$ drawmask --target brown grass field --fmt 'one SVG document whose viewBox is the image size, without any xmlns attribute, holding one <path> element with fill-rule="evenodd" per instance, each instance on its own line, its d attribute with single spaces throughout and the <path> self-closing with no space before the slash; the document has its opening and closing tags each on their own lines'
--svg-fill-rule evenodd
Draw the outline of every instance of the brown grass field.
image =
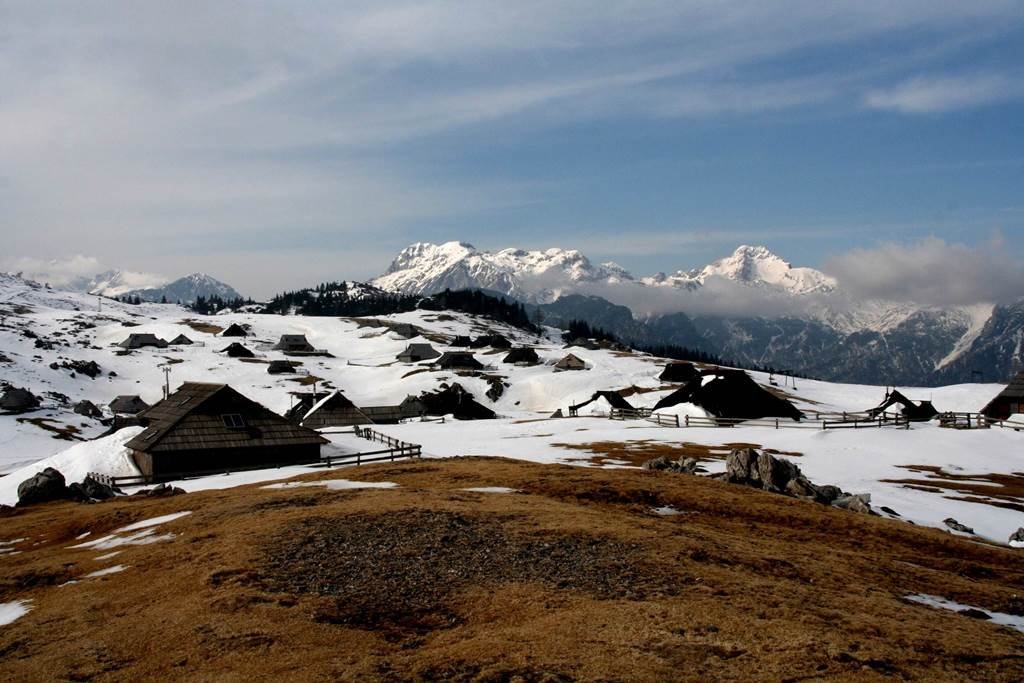
<svg viewBox="0 0 1024 683">
<path fill-rule="evenodd" d="M 6 681 L 65 680 L 463 680 L 467 681 L 862 680 L 1021 680 L 1024 676 L 1024 634 L 969 617 L 905 602 L 907 594 L 926 593 L 993 610 L 1021 613 L 1024 608 L 1024 557 L 1018 552 L 903 523 L 841 511 L 706 479 L 668 473 L 545 465 L 494 458 L 462 458 L 387 464 L 312 474 L 306 480 L 345 478 L 398 483 L 394 489 L 331 490 L 319 487 L 264 489 L 258 485 L 165 498 L 122 499 L 94 505 L 50 504 L 0 516 L 0 541 L 21 538 L 15 555 L 0 555 L 0 602 L 31 599 L 31 612 L 0 630 L 0 678 Z M 187 509 L 193 513 L 155 528 L 174 537 L 148 545 L 126 546 L 113 558 L 98 560 L 107 550 L 69 548 L 87 531 L 86 542 L 133 522 Z M 507 486 L 518 493 L 477 493 L 460 490 L 472 486 Z M 114 564 L 128 565 L 124 571 L 92 579 L 84 575 Z M 684 513 L 660 517 L 651 510 L 667 504 Z"/>
</svg>

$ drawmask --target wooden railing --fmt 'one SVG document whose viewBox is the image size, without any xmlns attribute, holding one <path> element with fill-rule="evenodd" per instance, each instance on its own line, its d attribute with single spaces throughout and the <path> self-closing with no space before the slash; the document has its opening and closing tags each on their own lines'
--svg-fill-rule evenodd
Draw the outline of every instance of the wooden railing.
<svg viewBox="0 0 1024 683">
<path fill-rule="evenodd" d="M 329 454 L 321 456 L 321 462 L 329 467 L 337 465 L 360 465 L 365 463 L 383 461 L 393 461 L 408 458 L 422 458 L 422 445 L 408 443 L 368 428 L 355 427 L 351 433 L 361 438 L 386 445 L 383 449 L 371 451 L 333 455 Z"/>
<path fill-rule="evenodd" d="M 615 420 L 640 419 L 644 419 L 648 417 L 652 414 L 652 410 L 648 408 L 626 409 L 612 408 L 609 413 L 609 418 Z"/>
<path fill-rule="evenodd" d="M 615 420 L 643 419 L 663 427 L 681 428 L 704 427 L 721 428 L 734 427 L 738 425 L 768 427 L 776 429 L 793 428 L 827 430 L 849 428 L 853 429 L 862 428 L 901 427 L 909 429 L 909 421 L 900 415 L 883 414 L 873 418 L 862 418 L 853 413 L 846 414 L 844 420 L 842 414 L 834 414 L 841 419 L 830 420 L 824 419 L 798 421 L 787 418 L 755 418 L 751 419 L 705 416 L 682 416 L 652 412 L 648 409 L 634 410 L 612 409 L 608 417 Z"/>
</svg>

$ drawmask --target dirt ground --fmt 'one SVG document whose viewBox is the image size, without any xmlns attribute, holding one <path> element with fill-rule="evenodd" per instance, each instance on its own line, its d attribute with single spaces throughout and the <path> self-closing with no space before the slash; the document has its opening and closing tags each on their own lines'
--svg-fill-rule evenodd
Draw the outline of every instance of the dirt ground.
<svg viewBox="0 0 1024 683">
<path fill-rule="evenodd" d="M 670 473 L 544 465 L 494 458 L 455 458 L 326 471 L 305 477 L 305 481 L 346 478 L 399 484 L 394 488 L 335 490 L 318 486 L 268 489 L 259 485 L 156 499 L 123 499 L 95 505 L 52 504 L 0 516 L 0 539 L 19 554 L 0 554 L 0 602 L 30 600 L 30 612 L 0 630 L 0 677 L 4 680 L 475 680 L 486 681 L 651 680 L 1021 680 L 1024 676 L 1024 634 L 987 622 L 905 601 L 907 594 L 925 593 L 1001 612 L 1024 612 L 1024 553 L 894 521 L 858 515 L 706 479 Z M 114 548 L 70 548 L 136 522 L 185 510 L 192 513 L 153 528 L 152 543 Z M 514 493 L 477 493 L 461 489 L 485 486 L 512 487 Z M 86 575 L 117 564 L 125 570 L 91 578 Z M 652 510 L 669 505 L 682 513 L 663 517 Z"/>
</svg>

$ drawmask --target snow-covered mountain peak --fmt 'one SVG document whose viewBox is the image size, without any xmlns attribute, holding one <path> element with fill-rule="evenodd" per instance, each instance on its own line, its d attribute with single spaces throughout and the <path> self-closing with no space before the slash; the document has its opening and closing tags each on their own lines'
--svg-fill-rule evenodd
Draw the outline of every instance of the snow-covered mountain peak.
<svg viewBox="0 0 1024 683">
<path fill-rule="evenodd" d="M 112 269 L 99 274 L 77 286 L 68 287 L 77 291 L 82 291 L 91 294 L 113 297 L 122 295 L 130 291 L 160 287 L 170 281 L 166 278 L 156 274 L 116 269 Z"/>
<path fill-rule="evenodd" d="M 701 269 L 689 273 L 690 277 L 703 284 L 710 277 L 716 276 L 750 285 L 775 287 L 793 294 L 825 293 L 833 291 L 837 284 L 835 279 L 811 268 L 795 267 L 763 246 L 740 245 L 730 256 L 718 260 Z"/>
</svg>

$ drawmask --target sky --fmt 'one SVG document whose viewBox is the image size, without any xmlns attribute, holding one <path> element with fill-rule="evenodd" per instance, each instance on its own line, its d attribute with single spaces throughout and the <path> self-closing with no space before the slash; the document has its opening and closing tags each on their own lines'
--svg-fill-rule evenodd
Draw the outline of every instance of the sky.
<svg viewBox="0 0 1024 683">
<path fill-rule="evenodd" d="M 257 298 L 326 280 L 369 278 L 384 271 L 394 254 L 411 242 L 463 240 L 485 249 L 575 247 L 595 261 L 614 260 L 638 275 L 696 267 L 728 254 L 739 244 L 763 244 L 793 263 L 856 276 L 870 272 L 889 291 L 921 292 L 929 280 L 955 272 L 981 289 L 1018 281 L 1024 261 L 1024 2 L 918 0 L 587 2 L 390 2 L 0 2 L 0 228 L 5 244 L 0 268 L 50 267 L 55 273 L 121 268 L 169 275 L 204 271 Z M 894 280 L 893 268 L 918 268 L 906 282 Z"/>
</svg>

